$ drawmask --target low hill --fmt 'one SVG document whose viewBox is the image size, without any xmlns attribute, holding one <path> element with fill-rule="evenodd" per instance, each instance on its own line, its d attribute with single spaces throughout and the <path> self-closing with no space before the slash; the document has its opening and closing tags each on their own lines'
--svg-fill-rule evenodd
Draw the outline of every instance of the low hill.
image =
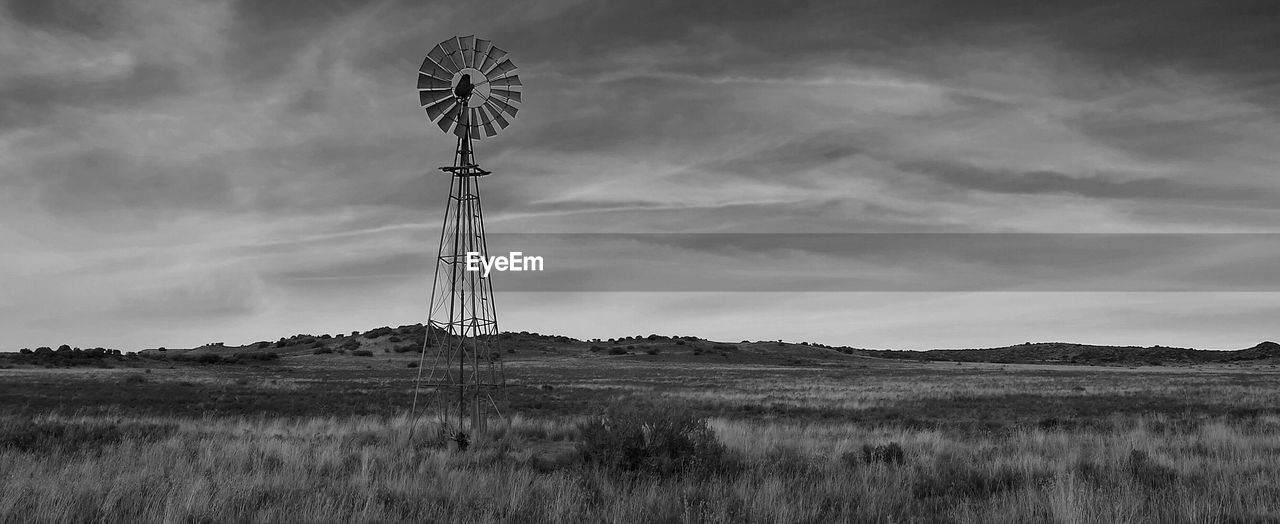
<svg viewBox="0 0 1280 524">
<path fill-rule="evenodd" d="M 1104 346 L 1058 342 L 1030 343 L 1004 347 L 980 349 L 941 349 L 924 351 L 865 350 L 860 353 L 881 358 L 967 362 L 1111 365 L 1186 365 L 1280 359 L 1280 344 L 1268 341 L 1250 348 L 1233 351 L 1220 351 L 1160 346 L 1143 347 L 1133 346 Z"/>
<path fill-rule="evenodd" d="M 594 358 L 631 358 L 697 362 L 709 361 L 782 365 L 808 365 L 853 360 L 869 363 L 874 359 L 1035 364 L 1099 365 L 1189 365 L 1238 362 L 1261 362 L 1280 363 L 1280 344 L 1268 341 L 1240 351 L 1217 351 L 1161 346 L 1105 346 L 1060 342 L 1032 343 L 985 349 L 940 349 L 925 351 L 877 350 L 777 341 L 718 342 L 690 336 L 641 335 L 606 339 L 581 340 L 569 337 L 528 332 L 504 332 L 497 336 L 497 348 L 503 360 L 524 360 L 558 356 Z M 406 363 L 416 360 L 425 347 L 431 355 L 442 333 L 415 323 L 394 328 L 387 326 L 344 334 L 300 334 L 238 346 L 212 343 L 189 349 L 156 348 L 126 353 L 111 349 L 40 348 L 15 354 L 0 354 L 0 367 L 18 365 L 53 367 L 95 366 L 99 367 L 146 366 L 150 362 L 189 362 L 203 364 L 264 364 L 284 358 L 305 357 L 337 358 L 403 354 Z"/>
</svg>

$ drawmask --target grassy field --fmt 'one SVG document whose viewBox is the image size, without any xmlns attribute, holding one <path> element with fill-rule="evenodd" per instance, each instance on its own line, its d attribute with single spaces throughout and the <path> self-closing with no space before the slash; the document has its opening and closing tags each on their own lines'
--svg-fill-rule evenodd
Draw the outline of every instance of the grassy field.
<svg viewBox="0 0 1280 524">
<path fill-rule="evenodd" d="M 16 367 L 0 374 L 0 521 L 143 522 L 413 521 L 596 522 L 1280 522 L 1280 377 L 1271 366 L 1227 365 L 1148 368 L 931 363 L 806 353 L 771 359 L 725 352 L 617 355 L 551 349 L 515 353 L 507 362 L 513 416 L 463 452 L 452 451 L 431 417 L 407 418 L 416 354 L 380 353 L 373 357 L 299 354 L 252 365 L 206 365 L 148 360 L 107 369 Z M 595 459 L 584 450 L 601 445 L 590 425 L 607 406 L 633 406 L 654 425 L 675 412 L 706 421 L 714 453 L 663 472 L 625 468 Z"/>
</svg>

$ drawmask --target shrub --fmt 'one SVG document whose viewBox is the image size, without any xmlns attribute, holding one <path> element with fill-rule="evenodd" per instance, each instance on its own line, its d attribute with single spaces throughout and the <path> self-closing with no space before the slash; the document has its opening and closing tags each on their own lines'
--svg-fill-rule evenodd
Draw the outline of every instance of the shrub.
<svg viewBox="0 0 1280 524">
<path fill-rule="evenodd" d="M 635 348 L 635 346 L 633 345 L 630 345 L 626 346 L 626 349 L 630 350 L 634 350 Z"/>
<path fill-rule="evenodd" d="M 577 426 L 581 437 L 575 449 L 582 462 L 600 467 L 616 474 L 658 477 L 682 477 L 705 478 L 713 475 L 733 473 L 740 469 L 741 463 L 718 439 L 705 420 L 686 410 L 663 407 L 638 408 L 631 406 L 616 405 Z"/>
<path fill-rule="evenodd" d="M 402 339 L 398 336 L 394 336 L 394 335 L 390 337 L 389 336 L 388 341 L 392 343 L 400 343 Z"/>
<path fill-rule="evenodd" d="M 1031 482 L 1047 481 L 1052 477 L 1051 473 L 1030 477 L 1008 464 L 995 467 L 973 463 L 957 456 L 947 454 L 939 457 L 931 470 L 921 471 L 912 487 L 913 495 L 919 499 L 937 497 L 988 498 L 1005 492 L 1014 491 Z"/>
<path fill-rule="evenodd" d="M 900 445 L 895 442 L 892 442 L 886 445 L 877 445 L 863 444 L 861 451 L 864 463 L 870 464 L 876 462 L 880 462 L 888 464 L 902 464 L 905 460 L 905 454 Z"/>
<path fill-rule="evenodd" d="M 373 356 L 373 352 L 370 350 L 365 350 L 355 350 L 351 352 L 351 356 L 369 357 Z"/>
<path fill-rule="evenodd" d="M 604 349 L 602 346 L 596 345 L 591 345 L 588 349 L 592 352 L 598 352 L 603 350 Z"/>
<path fill-rule="evenodd" d="M 363 334 L 363 337 L 369 339 L 375 339 L 384 336 L 392 334 L 396 332 L 391 328 L 386 326 L 378 328 L 369 331 Z"/>
<path fill-rule="evenodd" d="M 23 348 L 18 352 L 21 354 L 25 355 L 29 354 L 33 354 L 32 350 L 28 348 Z"/>
<path fill-rule="evenodd" d="M 685 345 L 686 343 L 685 341 L 681 339 L 677 339 L 675 342 L 676 345 Z"/>
<path fill-rule="evenodd" d="M 325 354 L 331 354 L 335 352 L 332 348 L 324 347 L 320 347 L 315 349 L 311 352 L 316 355 Z"/>
<path fill-rule="evenodd" d="M 608 352 L 608 354 L 613 355 L 623 355 L 627 354 L 627 350 L 620 348 L 611 348 Z"/>
<path fill-rule="evenodd" d="M 653 347 L 646 349 L 646 353 L 650 355 L 656 355 L 660 354 L 661 350 L 660 349 L 655 347 Z"/>
<path fill-rule="evenodd" d="M 712 345 L 711 349 L 716 350 L 722 351 L 733 350 L 737 350 L 738 346 L 731 344 L 724 344 L 718 343 Z"/>
<path fill-rule="evenodd" d="M 341 345 L 339 349 L 345 351 L 355 350 L 359 348 L 362 344 L 357 340 L 349 340 Z"/>
<path fill-rule="evenodd" d="M 419 367 L 419 363 L 417 362 L 411 362 L 407 363 L 407 365 L 408 368 L 415 368 Z"/>
</svg>

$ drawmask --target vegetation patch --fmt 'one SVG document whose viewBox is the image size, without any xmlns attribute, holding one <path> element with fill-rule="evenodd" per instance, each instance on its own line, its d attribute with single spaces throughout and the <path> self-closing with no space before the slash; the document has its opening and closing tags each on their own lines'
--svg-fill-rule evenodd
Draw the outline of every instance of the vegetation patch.
<svg viewBox="0 0 1280 524">
<path fill-rule="evenodd" d="M 1047 482 L 1051 478 L 1051 474 L 1047 472 L 1034 476 L 1029 476 L 1022 471 L 1007 465 L 994 465 L 971 459 L 965 459 L 953 454 L 948 453 L 939 456 L 931 467 L 922 470 L 913 484 L 912 489 L 913 496 L 918 499 L 924 499 L 945 497 L 958 498 L 984 499 L 1003 493 L 1020 489 L 1026 485 L 1041 482 Z"/>
<path fill-rule="evenodd" d="M 164 439 L 176 432 L 177 424 L 162 424 L 131 422 L 118 424 L 102 421 L 82 421 L 78 422 L 40 419 L 11 418 L 0 424 L 0 449 L 13 449 L 18 451 L 38 453 L 92 451 L 130 439 L 149 442 Z"/>
<path fill-rule="evenodd" d="M 740 459 L 720 442 L 706 420 L 680 408 L 638 407 L 614 405 L 602 413 L 577 426 L 581 436 L 576 449 L 582 462 L 619 474 L 655 477 L 689 477 L 702 478 L 736 472 L 740 466 Z"/>
</svg>

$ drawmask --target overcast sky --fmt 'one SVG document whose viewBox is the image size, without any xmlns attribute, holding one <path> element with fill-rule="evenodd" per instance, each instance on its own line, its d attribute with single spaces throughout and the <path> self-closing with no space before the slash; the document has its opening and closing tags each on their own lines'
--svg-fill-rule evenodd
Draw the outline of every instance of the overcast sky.
<svg viewBox="0 0 1280 524">
<path fill-rule="evenodd" d="M 0 7 L 0 350 L 63 344 L 133 349 L 251 341 L 423 322 L 448 179 L 435 168 L 450 162 L 454 144 L 418 108 L 414 73 L 429 48 L 449 36 L 476 34 L 509 51 L 525 83 L 523 107 L 511 127 L 476 146 L 481 166 L 496 173 L 481 182 L 492 250 L 545 254 L 548 272 L 495 277 L 501 327 L 588 338 L 663 333 L 723 339 L 781 339 L 878 348 L 974 347 L 1050 340 L 1235 349 L 1280 336 L 1280 209 L 1280 4 L 1273 1 L 1084 3 L 888 1 L 386 2 L 142 0 L 114 2 L 20 0 Z M 528 234 L 623 233 L 582 237 Z"/>
</svg>

